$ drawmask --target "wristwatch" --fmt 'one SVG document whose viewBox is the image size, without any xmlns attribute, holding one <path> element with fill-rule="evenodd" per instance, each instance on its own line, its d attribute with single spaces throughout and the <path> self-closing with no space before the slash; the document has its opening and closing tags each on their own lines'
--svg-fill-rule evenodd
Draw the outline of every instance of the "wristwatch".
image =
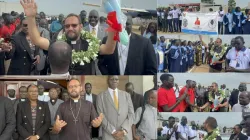
<svg viewBox="0 0 250 140">
<path fill-rule="evenodd" d="M 37 139 L 40 139 L 39 135 L 36 135 Z"/>
</svg>

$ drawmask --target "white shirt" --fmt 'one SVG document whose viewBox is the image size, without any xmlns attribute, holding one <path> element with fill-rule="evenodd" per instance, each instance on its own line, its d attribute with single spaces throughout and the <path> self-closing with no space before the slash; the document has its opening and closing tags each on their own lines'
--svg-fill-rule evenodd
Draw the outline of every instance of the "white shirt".
<svg viewBox="0 0 250 140">
<path fill-rule="evenodd" d="M 85 93 L 86 97 L 86 100 L 92 102 L 93 104 L 93 101 L 92 94 L 88 95 L 89 94 Z"/>
<path fill-rule="evenodd" d="M 218 11 L 218 22 L 223 22 L 224 15 L 224 11 Z M 220 16 L 222 13 L 223 16 L 222 17 Z"/>
<path fill-rule="evenodd" d="M 189 137 L 196 137 L 194 139 L 196 140 L 197 138 L 197 130 L 193 130 L 190 126 Z"/>
<path fill-rule="evenodd" d="M 38 95 L 38 100 L 41 101 L 48 102 L 50 99 L 49 95 Z"/>
<path fill-rule="evenodd" d="M 177 132 L 180 132 L 183 138 L 188 139 L 188 136 L 190 136 L 190 127 L 186 125 L 187 126 L 184 126 L 180 124 L 178 126 Z"/>
<path fill-rule="evenodd" d="M 205 53 L 205 46 L 202 46 L 202 53 Z"/>
<path fill-rule="evenodd" d="M 179 97 L 179 92 L 180 90 L 178 90 L 178 89 L 176 90 L 176 87 L 173 87 L 174 91 L 175 91 L 175 94 L 177 99 Z M 179 87 L 179 89 L 182 89 Z M 175 91 L 176 90 L 176 91 Z"/>
<path fill-rule="evenodd" d="M 124 75 L 127 63 L 128 54 L 129 50 L 129 46 L 126 46 L 122 44 L 119 42 L 118 45 L 118 55 L 119 63 L 120 75 Z M 129 40 L 128 45 L 130 42 L 131 33 L 129 36 Z"/>
<path fill-rule="evenodd" d="M 109 94 L 110 92 L 111 97 L 113 100 L 114 101 L 113 91 L 114 91 L 113 89 L 109 88 L 108 87 Z M 116 91 L 115 95 L 116 94 L 118 100 L 118 89 L 116 87 L 115 92 Z"/>
<path fill-rule="evenodd" d="M 183 18 L 183 13 L 180 12 L 181 16 L 180 14 L 179 20 L 182 20 Z"/>
<path fill-rule="evenodd" d="M 172 10 L 173 16 L 173 18 L 179 18 L 178 14 L 180 13 L 180 10 L 178 9 L 174 10 Z"/>
<path fill-rule="evenodd" d="M 237 52 L 234 46 L 232 49 L 230 49 L 226 56 L 226 58 L 230 60 L 229 66 L 233 67 L 234 68 L 239 70 L 244 69 L 249 69 L 250 67 L 250 49 L 246 48 L 247 49 L 243 52 L 244 51 L 239 51 Z M 237 63 L 239 64 L 237 67 Z"/>
<path fill-rule="evenodd" d="M 99 27 L 98 23 L 95 27 L 92 27 L 89 23 L 90 34 L 91 32 L 92 34 L 93 28 L 95 28 L 96 35 L 95 36 L 97 39 L 98 29 L 98 25 Z"/>
<path fill-rule="evenodd" d="M 171 17 L 170 14 L 173 14 L 173 10 L 172 10 L 170 11 L 169 11 L 167 19 L 172 19 L 172 15 Z"/>
<path fill-rule="evenodd" d="M 165 13 L 163 12 L 161 12 L 161 18 L 164 19 L 164 17 Z"/>
<path fill-rule="evenodd" d="M 164 128 L 163 126 L 163 129 L 161 133 L 162 133 L 162 137 L 164 135 L 171 134 L 173 130 L 173 128 L 169 128 L 165 126 Z M 169 140 L 176 140 L 176 136 L 175 131 Z"/>
</svg>

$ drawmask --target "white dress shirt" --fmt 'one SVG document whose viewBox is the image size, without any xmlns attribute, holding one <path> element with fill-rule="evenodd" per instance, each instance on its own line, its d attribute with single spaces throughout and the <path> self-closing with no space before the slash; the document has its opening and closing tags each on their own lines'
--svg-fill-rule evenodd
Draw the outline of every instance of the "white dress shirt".
<svg viewBox="0 0 250 140">
<path fill-rule="evenodd" d="M 91 32 L 92 34 L 93 28 L 95 28 L 96 35 L 95 36 L 97 39 L 98 31 L 98 25 L 99 27 L 98 23 L 95 27 L 91 26 L 89 23 L 90 34 Z"/>
<path fill-rule="evenodd" d="M 129 50 L 129 45 L 127 46 L 124 45 L 119 42 L 118 45 L 118 55 L 119 63 L 120 75 L 124 75 L 127 63 L 128 54 Z M 130 42 L 131 33 L 129 36 L 129 40 L 128 45 Z"/>
<path fill-rule="evenodd" d="M 172 19 L 171 13 L 172 14 L 173 14 L 173 10 L 169 11 L 167 19 Z"/>
<path fill-rule="evenodd" d="M 178 9 L 174 10 L 172 10 L 173 18 L 179 18 L 179 16 L 180 10 Z"/>
<path fill-rule="evenodd" d="M 114 98 L 113 91 L 116 91 L 116 95 L 118 100 L 118 89 L 117 88 L 114 90 L 110 88 L 108 88 L 109 94 L 110 92 L 111 97 L 113 100 L 114 102 Z M 118 103 L 119 105 L 119 102 Z"/>
<path fill-rule="evenodd" d="M 92 94 L 87 94 L 86 92 L 85 96 L 86 94 L 86 100 L 92 102 L 93 104 L 93 101 Z"/>
<path fill-rule="evenodd" d="M 218 22 L 223 22 L 224 15 L 224 11 L 218 11 Z M 222 17 L 220 16 L 222 13 L 223 16 Z"/>
<path fill-rule="evenodd" d="M 229 66 L 233 67 L 234 68 L 239 70 L 244 69 L 249 69 L 250 67 L 250 49 L 246 48 L 246 50 L 244 51 L 239 51 L 237 52 L 234 46 L 232 49 L 230 49 L 226 56 L 226 58 L 230 60 Z M 237 68 L 237 64 L 238 62 L 239 66 Z"/>
<path fill-rule="evenodd" d="M 48 102 L 50 99 L 49 95 L 38 95 L 38 99 L 39 101 Z"/>
</svg>

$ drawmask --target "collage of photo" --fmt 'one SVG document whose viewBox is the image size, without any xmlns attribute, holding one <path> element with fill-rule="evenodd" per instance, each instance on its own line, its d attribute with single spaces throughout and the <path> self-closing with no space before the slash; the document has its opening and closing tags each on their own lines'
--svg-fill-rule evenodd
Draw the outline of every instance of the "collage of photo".
<svg viewBox="0 0 250 140">
<path fill-rule="evenodd" d="M 250 0 L 107 0 L 13 0 L 1 0 L 0 5 L 0 140 L 250 140 L 250 24 Z"/>
</svg>

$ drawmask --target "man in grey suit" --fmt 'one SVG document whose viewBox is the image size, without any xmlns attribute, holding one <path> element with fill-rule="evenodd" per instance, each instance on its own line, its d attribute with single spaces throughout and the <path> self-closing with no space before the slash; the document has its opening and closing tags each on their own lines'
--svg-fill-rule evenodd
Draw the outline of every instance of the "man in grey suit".
<svg viewBox="0 0 250 140">
<path fill-rule="evenodd" d="M 7 98 L 2 96 L 2 97 L 0 96 L 0 127 L 0 140 L 11 140 L 12 133 L 14 132 L 16 124 L 15 114 L 13 106 L 10 99 Z"/>
<path fill-rule="evenodd" d="M 107 33 L 105 31 L 105 27 L 100 25 L 99 23 L 98 25 L 99 19 L 99 15 L 98 11 L 94 10 L 93 10 L 91 11 L 90 11 L 88 19 L 89 20 L 89 24 L 88 25 L 84 27 L 84 30 L 89 32 L 93 35 L 97 37 L 99 40 L 103 40 L 103 38 L 107 36 Z M 96 60 L 95 65 L 96 73 L 97 75 L 101 75 L 101 71 L 100 71 L 98 66 L 97 65 L 99 60 Z"/>
<path fill-rule="evenodd" d="M 105 31 L 105 27 L 103 26 L 101 26 L 97 23 L 99 23 L 99 15 L 98 11 L 94 10 L 90 11 L 88 18 L 89 22 L 89 24 L 88 25 L 84 27 L 84 30 L 89 32 L 93 34 L 95 36 L 100 40 L 102 40 L 106 35 L 107 37 L 107 33 Z"/>
<path fill-rule="evenodd" d="M 104 118 L 101 126 L 102 134 L 102 139 L 105 140 L 132 140 L 132 126 L 134 119 L 134 110 L 130 95 L 124 91 L 122 91 L 117 89 L 119 81 L 119 77 L 117 76 L 109 76 L 108 79 L 108 90 L 99 94 L 97 97 L 97 110 L 99 114 L 103 113 L 105 117 Z"/>
</svg>

